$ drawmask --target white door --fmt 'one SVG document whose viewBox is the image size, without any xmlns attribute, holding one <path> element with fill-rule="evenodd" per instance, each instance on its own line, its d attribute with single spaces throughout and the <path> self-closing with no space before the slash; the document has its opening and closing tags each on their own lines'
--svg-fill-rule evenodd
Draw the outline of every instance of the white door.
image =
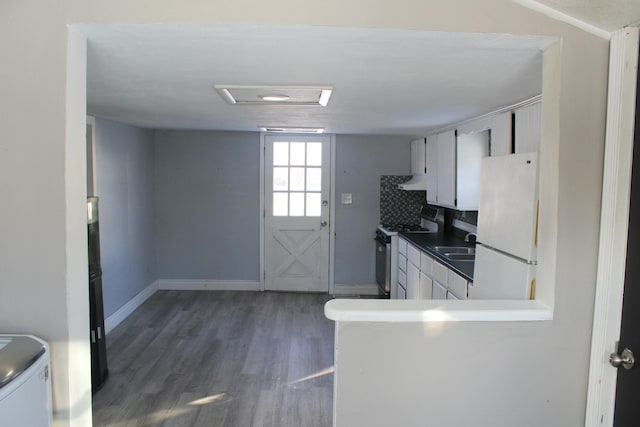
<svg viewBox="0 0 640 427">
<path fill-rule="evenodd" d="M 328 292 L 329 282 L 330 186 L 330 136 L 266 135 L 265 141 L 265 290 L 315 292 Z"/>
</svg>

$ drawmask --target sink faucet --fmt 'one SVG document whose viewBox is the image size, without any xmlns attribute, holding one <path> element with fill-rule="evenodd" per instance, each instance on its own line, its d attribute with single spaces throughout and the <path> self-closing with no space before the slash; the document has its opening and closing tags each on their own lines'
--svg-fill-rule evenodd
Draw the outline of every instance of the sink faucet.
<svg viewBox="0 0 640 427">
<path fill-rule="evenodd" d="M 471 233 L 467 233 L 464 239 L 465 242 L 475 244 L 477 238 L 477 234 L 475 233 L 469 232 Z"/>
</svg>

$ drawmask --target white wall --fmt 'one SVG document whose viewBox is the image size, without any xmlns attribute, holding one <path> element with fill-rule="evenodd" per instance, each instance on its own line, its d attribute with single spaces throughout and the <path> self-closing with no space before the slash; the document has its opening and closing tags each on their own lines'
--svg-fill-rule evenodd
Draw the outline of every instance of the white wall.
<svg viewBox="0 0 640 427">
<path fill-rule="evenodd" d="M 236 23 L 344 26 L 549 35 L 562 37 L 562 62 L 556 73 L 560 78 L 559 116 L 553 125 L 559 126 L 557 181 L 550 183 L 558 193 L 558 208 L 557 271 L 550 279 L 555 283 L 555 321 L 538 325 L 535 331 L 517 325 L 497 333 L 501 344 L 491 356 L 500 358 L 507 347 L 513 359 L 528 359 L 534 349 L 534 361 L 527 374 L 539 388 L 566 390 L 561 402 L 547 412 L 523 415 L 546 420 L 555 411 L 569 425 L 581 425 L 584 405 L 594 289 L 602 166 L 608 43 L 506 0 L 459 0 L 444 2 L 437 0 L 402 0 L 377 2 L 374 7 L 368 0 L 307 2 L 283 0 L 276 3 L 253 0 L 230 2 L 219 0 L 191 3 L 173 0 L 135 2 L 116 0 L 111 2 L 66 0 L 51 2 L 28 0 L 3 2 L 0 8 L 0 49 L 3 65 L 0 69 L 0 190 L 3 206 L 0 215 L 0 327 L 3 332 L 34 332 L 53 343 L 53 374 L 56 426 L 90 426 L 90 382 L 86 361 L 88 334 L 83 332 L 87 321 L 86 282 L 86 229 L 83 218 L 85 193 L 84 158 L 84 96 L 83 62 L 77 44 L 68 45 L 67 24 L 86 22 L 111 23 Z M 352 382 L 341 391 L 339 404 L 356 404 L 363 392 L 372 393 Z M 485 388 L 485 399 L 503 399 L 504 387 Z M 477 332 L 489 342 L 495 331 L 478 328 Z M 551 362 L 548 353 L 574 356 Z M 445 340 L 440 351 L 454 351 L 453 342 Z M 348 415 L 340 416 L 340 425 L 354 425 Z M 354 334 L 369 334 L 366 328 L 352 327 Z M 421 343 L 415 343 L 416 351 L 425 350 Z M 509 378 L 501 376 L 501 384 L 509 384 Z M 445 401 L 447 397 L 435 400 L 435 407 Z"/>
</svg>

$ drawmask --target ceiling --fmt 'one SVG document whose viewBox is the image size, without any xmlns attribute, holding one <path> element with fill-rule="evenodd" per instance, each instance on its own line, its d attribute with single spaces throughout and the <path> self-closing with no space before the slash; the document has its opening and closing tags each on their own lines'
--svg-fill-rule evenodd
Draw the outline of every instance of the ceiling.
<svg viewBox="0 0 640 427">
<path fill-rule="evenodd" d="M 526 6 L 537 3 L 542 4 L 584 22 L 601 29 L 610 32 L 627 26 L 640 24 L 640 1 L 636 0 L 540 0 L 536 1 L 528 0 L 517 0 L 521 3 Z"/>
<path fill-rule="evenodd" d="M 485 113 L 497 108 L 541 94 L 541 50 L 554 40 L 550 37 L 393 30 L 291 26 L 215 25 L 84 25 L 82 29 L 88 40 L 88 112 L 93 115 L 147 128 L 170 129 L 205 129 L 258 131 L 260 127 L 320 127 L 331 133 L 419 135 L 429 130 Z M 328 106 L 246 105 L 230 105 L 214 90 L 214 85 L 301 85 L 334 86 Z"/>
<path fill-rule="evenodd" d="M 293 26 L 206 25 L 81 25 L 88 40 L 88 113 L 146 128 L 166 129 L 239 130 L 255 131 L 263 127 L 320 127 L 332 133 L 417 135 L 538 95 L 541 91 L 541 51 L 553 41 L 551 37 Z M 558 11 L 607 33 L 628 25 L 640 24 L 640 0 L 514 0 L 522 5 L 547 12 Z M 229 105 L 214 89 L 214 85 L 242 85 L 333 86 L 334 90 L 327 106 L 254 105 Z"/>
</svg>

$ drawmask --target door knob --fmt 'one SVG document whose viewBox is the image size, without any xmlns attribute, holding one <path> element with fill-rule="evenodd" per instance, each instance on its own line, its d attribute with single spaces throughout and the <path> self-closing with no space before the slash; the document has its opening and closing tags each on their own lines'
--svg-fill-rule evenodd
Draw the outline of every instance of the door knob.
<svg viewBox="0 0 640 427">
<path fill-rule="evenodd" d="M 635 361 L 634 356 L 631 350 L 625 347 L 621 355 L 615 352 L 611 354 L 609 358 L 609 362 L 612 366 L 617 368 L 621 366 L 628 370 L 634 366 Z"/>
<path fill-rule="evenodd" d="M 323 227 L 327 226 L 328 222 L 327 224 L 327 221 L 321 221 L 320 225 Z"/>
</svg>

